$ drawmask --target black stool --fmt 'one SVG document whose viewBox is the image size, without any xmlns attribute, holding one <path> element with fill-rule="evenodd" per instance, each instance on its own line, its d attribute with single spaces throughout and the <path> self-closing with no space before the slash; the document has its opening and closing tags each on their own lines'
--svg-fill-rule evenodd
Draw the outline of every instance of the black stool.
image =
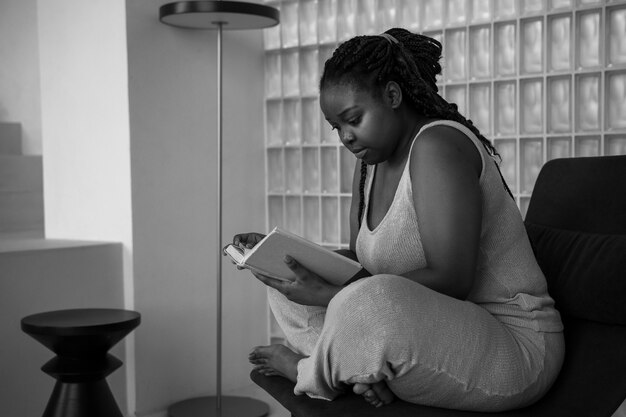
<svg viewBox="0 0 626 417">
<path fill-rule="evenodd" d="M 57 380 L 43 415 L 45 417 L 77 417 L 81 416 L 100 417 L 123 417 L 105 378 L 122 365 L 122 361 L 107 352 L 140 324 L 141 315 L 137 312 L 117 309 L 73 309 L 47 312 L 27 316 L 21 320 L 21 329 L 57 354 L 40 369 Z"/>
</svg>

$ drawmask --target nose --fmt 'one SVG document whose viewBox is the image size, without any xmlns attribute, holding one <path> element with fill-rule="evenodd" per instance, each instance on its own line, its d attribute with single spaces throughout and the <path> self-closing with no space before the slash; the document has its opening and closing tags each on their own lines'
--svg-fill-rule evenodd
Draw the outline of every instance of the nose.
<svg viewBox="0 0 626 417">
<path fill-rule="evenodd" d="M 355 139 L 354 133 L 350 131 L 346 129 L 347 130 L 342 130 L 340 133 L 340 139 L 343 144 L 348 144 L 354 141 Z"/>
</svg>

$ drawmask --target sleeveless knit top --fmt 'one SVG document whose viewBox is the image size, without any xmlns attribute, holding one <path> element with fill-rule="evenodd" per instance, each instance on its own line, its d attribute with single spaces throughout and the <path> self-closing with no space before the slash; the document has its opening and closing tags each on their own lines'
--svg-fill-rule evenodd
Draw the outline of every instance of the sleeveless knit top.
<svg viewBox="0 0 626 417">
<path fill-rule="evenodd" d="M 467 300 L 484 308 L 503 323 L 546 332 L 560 332 L 563 328 L 559 313 L 554 307 L 554 302 L 547 292 L 546 280 L 535 259 L 518 207 L 505 189 L 494 161 L 477 137 L 465 125 L 449 120 L 438 120 L 423 126 L 413 140 L 408 158 L 391 206 L 378 226 L 371 231 L 368 224 L 369 197 L 377 166 L 369 167 L 365 187 L 365 205 L 362 222 L 356 241 L 356 254 L 362 265 L 372 274 L 391 274 L 398 275 L 427 266 L 420 235 L 419 225 L 413 202 L 409 163 L 412 147 L 422 131 L 436 125 L 450 126 L 464 133 L 474 144 L 481 156 L 482 168 L 479 180 L 482 204 L 482 221 L 476 274 L 473 285 Z"/>
</svg>

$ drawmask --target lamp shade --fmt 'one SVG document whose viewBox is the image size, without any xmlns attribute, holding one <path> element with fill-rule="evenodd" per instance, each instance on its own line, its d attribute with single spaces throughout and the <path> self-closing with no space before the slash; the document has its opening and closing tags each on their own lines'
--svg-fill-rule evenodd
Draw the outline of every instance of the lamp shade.
<svg viewBox="0 0 626 417">
<path fill-rule="evenodd" d="M 182 1 L 162 5 L 159 10 L 159 18 L 162 23 L 182 28 L 195 29 L 215 29 L 220 23 L 225 30 L 260 29 L 275 26 L 279 21 L 279 11 L 272 7 L 254 3 L 231 1 Z"/>
</svg>

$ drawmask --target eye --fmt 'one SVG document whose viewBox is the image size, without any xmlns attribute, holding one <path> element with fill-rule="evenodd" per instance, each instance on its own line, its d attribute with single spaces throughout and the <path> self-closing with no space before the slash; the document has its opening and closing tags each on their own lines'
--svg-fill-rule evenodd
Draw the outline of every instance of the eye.
<svg viewBox="0 0 626 417">
<path fill-rule="evenodd" d="M 358 116 L 353 118 L 347 121 L 351 125 L 357 125 L 359 124 L 361 120 L 361 116 Z"/>
</svg>

